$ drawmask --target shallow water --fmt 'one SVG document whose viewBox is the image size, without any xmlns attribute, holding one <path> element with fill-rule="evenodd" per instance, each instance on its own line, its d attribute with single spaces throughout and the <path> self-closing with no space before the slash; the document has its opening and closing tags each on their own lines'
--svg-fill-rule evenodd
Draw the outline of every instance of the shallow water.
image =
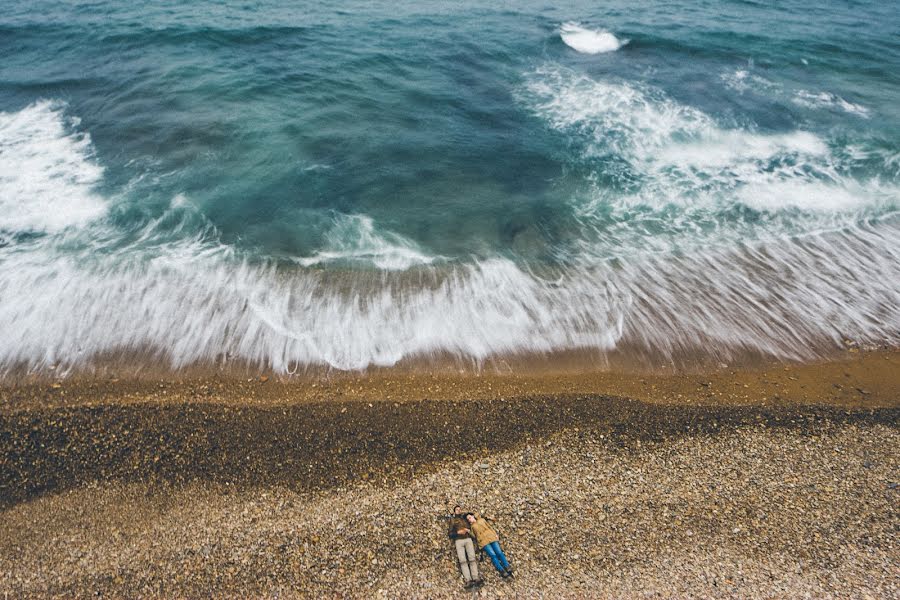
<svg viewBox="0 0 900 600">
<path fill-rule="evenodd" d="M 142 349 L 175 368 L 212 361 L 242 361 L 285 372 L 315 364 L 350 370 L 448 354 L 477 364 L 496 356 L 586 350 L 600 356 L 624 347 L 662 362 L 685 354 L 726 361 L 747 353 L 786 359 L 810 359 L 844 340 L 896 344 L 900 338 L 900 96 L 900 10 L 893 3 L 708 3 L 685 1 L 553 6 L 528 1 L 516 9 L 471 3 L 325 4 L 208 2 L 90 3 L 0 1 L 0 277 L 0 367 L 88 367 L 97 355 Z"/>
</svg>

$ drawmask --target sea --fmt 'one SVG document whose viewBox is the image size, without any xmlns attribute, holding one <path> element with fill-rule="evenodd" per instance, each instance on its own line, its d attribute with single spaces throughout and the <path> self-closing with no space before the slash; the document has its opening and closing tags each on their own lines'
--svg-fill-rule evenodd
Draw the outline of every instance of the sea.
<svg viewBox="0 0 900 600">
<path fill-rule="evenodd" d="M 606 365 L 615 355 L 648 365 L 731 364 L 752 356 L 778 361 L 814 360 L 849 346 L 900 343 L 900 3 L 871 0 L 744 0 L 443 2 L 435 1 L 70 0 L 0 1 L 0 372 L 65 373 L 94 369 L 115 356 L 176 371 L 196 366 L 244 366 L 286 374 L 316 369 L 355 370 L 447 361 L 480 370 L 521 356 L 542 362 L 576 354 Z"/>
</svg>

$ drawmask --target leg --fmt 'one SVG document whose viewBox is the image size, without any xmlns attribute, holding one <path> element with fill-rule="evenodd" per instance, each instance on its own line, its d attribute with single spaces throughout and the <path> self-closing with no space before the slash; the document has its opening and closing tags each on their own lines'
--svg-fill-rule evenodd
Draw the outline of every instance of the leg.
<svg viewBox="0 0 900 600">
<path fill-rule="evenodd" d="M 471 540 L 459 539 L 455 541 L 455 546 L 458 560 L 465 582 L 467 583 L 472 580 L 468 562 L 466 555 L 466 551 L 465 542 L 468 541 L 471 545 Z"/>
<path fill-rule="evenodd" d="M 471 539 L 466 539 L 464 542 L 465 549 L 468 559 L 469 568 L 471 573 L 471 577 L 476 580 L 480 578 L 474 545 Z"/>
<path fill-rule="evenodd" d="M 501 563 L 504 569 L 508 570 L 510 569 L 510 565 L 499 543 L 500 542 L 494 542 L 490 545 L 494 546 L 499 562 Z"/>
<path fill-rule="evenodd" d="M 498 546 L 496 542 L 492 542 L 494 543 L 487 544 L 483 549 L 490 559 L 494 567 L 502 574 L 504 570 L 504 567 L 499 559 L 498 552 Z"/>
</svg>

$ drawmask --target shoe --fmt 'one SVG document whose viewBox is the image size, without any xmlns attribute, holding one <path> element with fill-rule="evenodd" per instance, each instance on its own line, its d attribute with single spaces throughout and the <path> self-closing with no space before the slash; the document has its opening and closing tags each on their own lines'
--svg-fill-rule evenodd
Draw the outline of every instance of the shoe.
<svg viewBox="0 0 900 600">
<path fill-rule="evenodd" d="M 474 581 L 474 585 L 478 587 L 483 586 L 485 582 L 484 581 L 482 578 L 480 578 Z"/>
<path fill-rule="evenodd" d="M 510 576 L 508 572 L 504 571 L 500 571 L 499 574 L 501 578 L 505 579 L 509 577 Z"/>
<path fill-rule="evenodd" d="M 510 567 L 508 568 L 507 568 L 505 572 L 508 577 L 513 577 L 514 573 L 512 568 Z"/>
<path fill-rule="evenodd" d="M 475 586 L 475 582 L 473 580 L 469 580 L 468 582 L 467 580 L 464 586 L 464 589 L 470 589 Z"/>
</svg>

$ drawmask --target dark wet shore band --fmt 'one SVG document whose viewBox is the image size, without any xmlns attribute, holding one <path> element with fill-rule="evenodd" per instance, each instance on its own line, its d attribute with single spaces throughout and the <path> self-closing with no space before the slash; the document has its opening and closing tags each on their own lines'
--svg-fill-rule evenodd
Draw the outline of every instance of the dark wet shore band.
<svg viewBox="0 0 900 600">
<path fill-rule="evenodd" d="M 280 486 L 300 491 L 326 490 L 362 480 L 387 482 L 422 472 L 451 459 L 472 459 L 536 441 L 563 429 L 577 429 L 580 435 L 602 438 L 607 445 L 627 449 L 641 442 L 660 441 L 680 436 L 705 436 L 752 425 L 798 430 L 813 435 L 824 426 L 846 424 L 900 426 L 900 408 L 851 409 L 813 405 L 766 407 L 738 406 L 725 407 L 658 405 L 606 396 L 543 396 L 501 400 L 386 402 L 332 401 L 268 407 L 236 407 L 212 403 L 102 405 L 35 409 L 0 415 L 0 507 L 6 508 L 34 498 L 96 482 L 154 482 L 177 484 L 199 481 L 243 487 Z"/>
</svg>

